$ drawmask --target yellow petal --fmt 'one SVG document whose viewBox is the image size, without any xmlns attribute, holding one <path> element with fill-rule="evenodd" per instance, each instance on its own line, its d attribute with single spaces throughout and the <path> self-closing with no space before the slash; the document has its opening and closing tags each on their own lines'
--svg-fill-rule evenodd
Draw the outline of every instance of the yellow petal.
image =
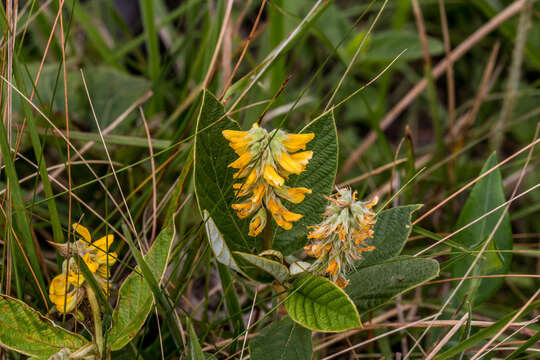
<svg viewBox="0 0 540 360">
<path fill-rule="evenodd" d="M 339 269 L 338 263 L 337 263 L 335 259 L 332 259 L 330 263 L 326 269 L 326 273 L 328 273 L 332 275 L 335 275 Z"/>
<path fill-rule="evenodd" d="M 283 141 L 283 144 L 290 153 L 305 149 L 305 145 L 309 142 L 315 137 L 314 133 L 309 133 L 307 134 L 287 134 L 287 139 Z"/>
<path fill-rule="evenodd" d="M 86 253 L 82 258 L 83 258 L 83 260 L 89 269 L 92 273 L 95 273 L 99 266 L 99 264 L 93 260 L 92 259 L 90 256 L 90 253 Z"/>
<path fill-rule="evenodd" d="M 103 278 L 109 278 L 110 274 L 110 267 L 107 267 L 107 265 L 102 265 L 98 268 L 97 273 L 97 274 Z"/>
<path fill-rule="evenodd" d="M 49 290 L 49 296 L 53 302 L 52 297 L 57 296 L 64 296 L 70 286 L 64 274 L 60 274 L 53 278 L 51 282 Z"/>
<path fill-rule="evenodd" d="M 284 178 L 279 175 L 276 171 L 274 167 L 270 165 L 266 165 L 264 169 L 264 172 L 263 176 L 266 181 L 271 185 L 275 187 L 279 187 L 283 185 L 284 183 Z"/>
<path fill-rule="evenodd" d="M 231 205 L 232 208 L 237 211 L 237 216 L 242 219 L 246 218 L 247 217 L 256 209 L 253 205 L 251 201 L 246 202 L 234 204 Z"/>
<path fill-rule="evenodd" d="M 246 187 L 248 187 L 254 183 L 257 179 L 257 172 L 254 168 L 249 174 L 245 182 Z"/>
<path fill-rule="evenodd" d="M 292 222 L 300 220 L 303 216 L 303 215 L 295 213 L 292 212 L 283 207 L 282 207 L 280 211 L 280 215 L 282 216 L 284 220 Z"/>
<path fill-rule="evenodd" d="M 292 188 L 285 187 L 285 189 L 278 191 L 279 195 L 286 200 L 296 204 L 300 203 L 305 200 L 305 195 L 307 194 L 311 194 L 312 190 L 304 187 Z"/>
<path fill-rule="evenodd" d="M 251 142 L 248 137 L 244 140 L 232 143 L 231 141 L 230 146 L 239 156 L 240 156 L 245 153 L 249 149 L 249 145 Z"/>
<path fill-rule="evenodd" d="M 72 270 L 70 270 L 70 274 L 68 278 L 69 282 L 73 285 L 77 287 L 81 287 L 85 280 L 83 275 L 75 272 Z"/>
<path fill-rule="evenodd" d="M 290 155 L 286 152 L 282 152 L 278 160 L 279 165 L 286 171 L 293 174 L 299 174 L 303 171 L 304 167 L 301 163 L 297 161 Z"/>
<path fill-rule="evenodd" d="M 376 195 L 369 203 L 364 206 L 369 209 L 370 209 L 377 204 L 378 201 L 378 197 Z"/>
<path fill-rule="evenodd" d="M 253 196 L 251 199 L 251 200 L 254 205 L 254 206 L 258 207 L 261 205 L 265 191 L 265 187 L 261 182 L 260 184 L 256 186 L 253 190 Z"/>
<path fill-rule="evenodd" d="M 338 277 L 335 283 L 336 283 L 336 285 L 343 289 L 344 288 L 348 285 L 350 281 L 348 280 L 346 280 L 340 276 L 338 276 Z"/>
<path fill-rule="evenodd" d="M 117 259 L 117 255 L 115 252 L 111 252 L 107 253 L 102 252 L 98 254 L 97 254 L 95 258 L 95 262 L 99 265 L 107 265 L 111 266 L 115 263 Z"/>
<path fill-rule="evenodd" d="M 313 156 L 313 152 L 311 151 L 305 151 L 303 152 L 299 152 L 291 155 L 291 158 L 295 161 L 301 164 L 303 167 L 302 171 L 304 170 L 309 161 L 312 157 Z"/>
<path fill-rule="evenodd" d="M 246 167 L 246 165 L 248 165 L 251 159 L 251 156 L 249 152 L 246 152 L 243 154 L 237 159 L 228 165 L 228 167 L 230 167 L 238 169 L 242 169 Z"/>
<path fill-rule="evenodd" d="M 259 210 L 257 214 L 254 216 L 250 222 L 249 227 L 249 231 L 248 235 L 254 237 L 261 233 L 262 229 L 263 230 L 266 225 L 267 218 L 266 217 L 266 211 L 264 208 Z"/>
<path fill-rule="evenodd" d="M 91 241 L 91 236 L 89 230 L 85 227 L 81 225 L 78 223 L 74 223 L 72 226 L 75 231 L 88 243 L 92 242 Z"/>
<path fill-rule="evenodd" d="M 250 169 L 247 167 L 245 167 L 241 169 L 234 174 L 233 173 L 233 178 L 235 179 L 244 177 L 248 175 Z"/>
<path fill-rule="evenodd" d="M 267 202 L 267 206 L 268 208 L 272 214 L 279 214 L 280 210 L 282 206 L 280 202 L 279 204 L 274 198 L 270 198 Z"/>
<path fill-rule="evenodd" d="M 224 130 L 223 129 L 222 134 L 225 138 L 231 142 L 237 142 L 242 140 L 248 135 L 247 131 L 228 130 Z"/>
<path fill-rule="evenodd" d="M 273 214 L 273 217 L 277 224 L 282 228 L 286 230 L 291 230 L 292 228 L 292 223 L 289 222 L 284 220 L 279 214 Z"/>
<path fill-rule="evenodd" d="M 97 240 L 92 243 L 93 246 L 92 246 L 95 251 L 100 252 L 108 251 L 109 247 L 113 243 L 114 239 L 114 235 L 113 234 L 109 234 Z"/>
</svg>

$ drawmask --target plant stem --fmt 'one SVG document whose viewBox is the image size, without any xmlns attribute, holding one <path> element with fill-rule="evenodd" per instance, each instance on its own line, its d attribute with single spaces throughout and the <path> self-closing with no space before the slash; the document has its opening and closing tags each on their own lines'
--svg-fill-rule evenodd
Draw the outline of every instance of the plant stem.
<svg viewBox="0 0 540 360">
<path fill-rule="evenodd" d="M 95 294 L 90 286 L 85 285 L 85 289 L 87 293 L 89 302 L 92 310 L 94 324 L 95 342 L 98 349 L 99 356 L 100 360 L 101 358 L 103 347 L 103 343 L 102 324 L 101 313 L 97 299 Z"/>
<path fill-rule="evenodd" d="M 267 223 L 263 231 L 263 237 L 262 250 L 268 250 L 272 249 L 273 240 L 272 225 L 272 217 L 271 213 L 267 210 L 266 211 Z"/>
</svg>

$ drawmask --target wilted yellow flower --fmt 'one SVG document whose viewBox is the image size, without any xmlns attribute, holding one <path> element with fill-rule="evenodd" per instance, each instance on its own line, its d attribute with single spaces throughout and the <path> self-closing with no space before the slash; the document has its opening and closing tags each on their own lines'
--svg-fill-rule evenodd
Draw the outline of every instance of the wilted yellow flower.
<svg viewBox="0 0 540 360">
<path fill-rule="evenodd" d="M 67 244 L 55 244 L 61 254 L 70 258 L 62 264 L 62 273 L 56 276 L 52 281 L 49 290 L 49 297 L 56 306 L 57 310 L 62 313 L 72 312 L 84 297 L 85 292 L 83 288 L 85 281 L 85 277 L 74 259 L 71 255 L 76 254 L 80 256 L 90 271 L 94 274 L 97 281 L 107 294 L 109 290 L 108 279 L 110 276 L 109 268 L 116 262 L 117 256 L 115 252 L 109 252 L 110 245 L 114 242 L 114 235 L 107 235 L 93 242 L 89 230 L 85 227 L 75 222 L 73 229 L 82 237 L 69 246 L 70 253 L 67 252 L 68 248 Z"/>
<path fill-rule="evenodd" d="M 332 281 L 342 288 L 348 285 L 345 274 L 354 267 L 354 262 L 360 260 L 363 252 L 373 251 L 376 247 L 368 245 L 366 241 L 373 237 L 373 227 L 375 223 L 375 213 L 371 210 L 378 200 L 376 196 L 371 202 L 356 201 L 356 192 L 352 192 L 349 188 L 337 188 L 337 193 L 329 198 L 330 202 L 325 211 L 323 220 L 320 224 L 312 226 L 308 237 L 313 242 L 304 248 L 307 254 L 317 259 L 311 266 L 311 270 L 328 275 Z"/>
<path fill-rule="evenodd" d="M 270 212 L 278 225 L 287 230 L 292 229 L 292 223 L 301 219 L 303 215 L 291 212 L 285 208 L 280 199 L 297 204 L 302 202 L 307 194 L 311 194 L 311 189 L 300 187 L 288 187 L 285 183 L 290 174 L 302 174 L 313 154 L 312 151 L 301 151 L 306 149 L 306 144 L 314 138 L 314 133 L 302 134 L 290 134 L 278 129 L 269 132 L 255 124 L 249 131 L 224 130 L 222 134 L 229 142 L 231 147 L 239 157 L 228 166 L 239 170 L 232 176 L 236 179 L 245 178 L 243 182 L 234 184 L 233 187 L 237 198 L 248 198 L 243 201 L 232 205 L 239 218 L 244 219 L 255 213 L 250 222 L 249 229 L 249 236 L 257 236 L 265 228 L 267 221 L 266 209 Z"/>
</svg>

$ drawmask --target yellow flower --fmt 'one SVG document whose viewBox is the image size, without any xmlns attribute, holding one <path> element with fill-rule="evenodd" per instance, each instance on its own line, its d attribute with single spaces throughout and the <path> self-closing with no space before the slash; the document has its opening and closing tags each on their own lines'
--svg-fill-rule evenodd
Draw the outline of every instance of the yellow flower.
<svg viewBox="0 0 540 360">
<path fill-rule="evenodd" d="M 377 202 L 376 197 L 369 202 L 356 201 L 356 193 L 347 188 L 342 189 L 338 188 L 337 193 L 332 196 L 324 214 L 323 220 L 320 224 L 310 227 L 311 230 L 307 237 L 314 242 L 304 247 L 307 254 L 317 259 L 311 266 L 312 270 L 321 274 L 326 274 L 339 286 L 344 288 L 349 282 L 344 275 L 354 267 L 354 263 L 362 258 L 362 253 L 372 251 L 376 248 L 367 244 L 367 240 L 373 237 L 373 228 L 376 222 L 375 213 L 371 210 Z"/>
<path fill-rule="evenodd" d="M 326 273 L 328 273 L 332 275 L 336 275 L 339 269 L 339 266 L 336 260 L 334 259 L 332 259 L 330 263 L 326 269 Z"/>
<path fill-rule="evenodd" d="M 118 255 L 114 252 L 109 252 L 109 248 L 114 241 L 114 235 L 110 234 L 102 237 L 92 242 L 92 239 L 89 230 L 85 227 L 77 223 L 73 224 L 74 229 L 83 239 L 84 243 L 80 244 L 80 242 L 76 247 L 84 262 L 92 273 L 96 273 L 104 278 L 108 278 L 109 273 L 107 267 L 112 266 L 116 261 Z"/>
<path fill-rule="evenodd" d="M 267 217 L 265 209 L 261 208 L 257 213 L 252 219 L 250 222 L 249 227 L 249 231 L 248 235 L 254 237 L 261 233 L 264 228 L 266 225 Z"/>
<path fill-rule="evenodd" d="M 304 216 L 291 212 L 284 207 L 279 198 L 297 204 L 302 202 L 307 194 L 311 194 L 312 190 L 304 187 L 293 188 L 285 185 L 290 174 L 298 175 L 304 172 L 313 155 L 312 151 L 297 152 L 306 149 L 306 145 L 314 138 L 314 134 L 288 134 L 279 129 L 268 132 L 256 124 L 248 131 L 225 130 L 221 132 L 229 142 L 230 147 L 234 150 L 239 157 L 227 166 L 238 170 L 232 177 L 236 179 L 245 178 L 243 182 L 234 184 L 233 187 L 236 198 L 249 198 L 231 205 L 239 218 L 243 219 L 257 213 L 250 221 L 249 236 L 258 236 L 267 224 L 266 211 L 268 210 L 277 224 L 286 230 L 290 230 L 294 223 Z"/>
<path fill-rule="evenodd" d="M 56 276 L 51 282 L 49 290 L 49 298 L 55 305 L 58 311 L 62 313 L 67 313 L 73 311 L 80 301 L 84 292 L 77 286 L 78 282 L 70 276 L 66 277 L 63 273 Z"/>
<path fill-rule="evenodd" d="M 311 141 L 314 137 L 314 133 L 309 133 L 305 134 L 287 134 L 286 138 L 283 142 L 283 144 L 287 150 L 287 151 L 292 153 L 301 150 L 305 149 L 307 143 Z"/>
<path fill-rule="evenodd" d="M 276 193 L 280 195 L 279 196 L 288 201 L 296 204 L 301 203 L 305 198 L 305 194 L 311 194 L 312 190 L 304 187 L 292 188 L 285 186 L 284 185 L 281 189 L 276 189 Z"/>
<path fill-rule="evenodd" d="M 117 257 L 116 253 L 109 251 L 110 247 L 114 240 L 114 235 L 107 235 L 93 242 L 89 231 L 86 227 L 74 222 L 73 227 L 74 230 L 81 238 L 70 245 L 71 254 L 76 254 L 80 256 L 89 270 L 94 274 L 97 281 L 107 294 L 109 290 L 108 278 L 110 277 L 110 268 L 116 261 Z M 52 281 L 49 290 L 49 297 L 56 306 L 59 312 L 66 313 L 73 311 L 83 298 L 85 293 L 83 286 L 85 283 L 85 278 L 74 258 L 71 258 L 63 262 L 62 269 L 62 273 L 56 276 Z M 66 252 L 64 255 L 69 256 Z"/>
</svg>

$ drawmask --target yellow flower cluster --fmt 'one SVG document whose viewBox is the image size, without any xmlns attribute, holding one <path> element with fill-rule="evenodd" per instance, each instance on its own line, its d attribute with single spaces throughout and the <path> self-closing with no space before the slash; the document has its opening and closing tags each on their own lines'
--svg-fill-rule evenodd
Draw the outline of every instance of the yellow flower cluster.
<svg viewBox="0 0 540 360">
<path fill-rule="evenodd" d="M 239 157 L 228 166 L 239 170 L 234 175 L 235 180 L 245 178 L 242 182 L 233 185 L 237 198 L 248 198 L 243 201 L 232 205 L 239 218 L 244 219 L 255 213 L 249 224 L 249 236 L 258 236 L 267 224 L 267 209 L 278 225 L 284 229 L 288 230 L 292 229 L 292 223 L 301 219 L 303 215 L 291 212 L 283 206 L 281 199 L 297 204 L 302 202 L 307 194 L 311 194 L 311 189 L 303 187 L 289 187 L 284 185 L 290 174 L 299 174 L 303 172 L 312 156 L 312 151 L 301 151 L 306 149 L 306 144 L 314 138 L 314 133 L 300 134 L 290 134 L 278 129 L 269 132 L 255 124 L 249 131 L 224 130 L 222 134 L 229 142 L 231 147 Z"/>
<path fill-rule="evenodd" d="M 323 220 L 320 224 L 312 226 L 308 238 L 314 240 L 304 248 L 307 254 L 318 259 L 310 266 L 313 271 L 327 274 L 333 282 L 342 288 L 346 287 L 349 282 L 344 275 L 354 267 L 354 262 L 360 260 L 363 252 L 373 251 L 376 247 L 368 245 L 366 241 L 373 237 L 373 227 L 376 222 L 372 208 L 378 201 L 377 196 L 370 202 L 356 201 L 356 192 L 352 192 L 349 188 L 338 188 L 336 193 L 329 198 L 330 202 L 325 211 Z"/>
<path fill-rule="evenodd" d="M 109 289 L 108 282 L 110 275 L 109 269 L 116 262 L 117 256 L 115 252 L 109 252 L 109 248 L 114 240 L 114 235 L 107 235 L 93 242 L 89 230 L 85 227 L 75 222 L 73 229 L 82 237 L 69 246 L 69 255 L 67 244 L 55 245 L 64 256 L 69 257 L 70 254 L 78 254 L 85 263 L 88 268 L 94 275 L 97 281 L 107 294 Z M 73 258 L 63 262 L 62 269 L 62 273 L 58 275 L 52 280 L 49 290 L 49 298 L 55 305 L 58 311 L 62 313 L 69 313 L 75 309 L 85 296 L 85 291 L 83 286 L 85 283 L 85 278 Z"/>
</svg>

